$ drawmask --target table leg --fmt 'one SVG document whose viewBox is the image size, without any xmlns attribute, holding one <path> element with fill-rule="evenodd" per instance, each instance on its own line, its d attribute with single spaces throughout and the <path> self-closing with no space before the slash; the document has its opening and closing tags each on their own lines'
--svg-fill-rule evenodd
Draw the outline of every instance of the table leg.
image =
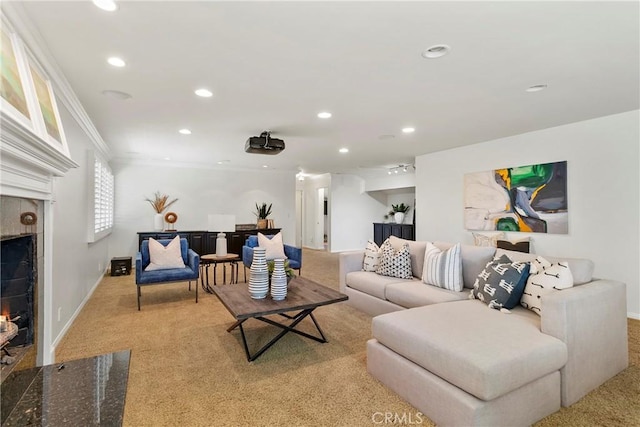
<svg viewBox="0 0 640 427">
<path fill-rule="evenodd" d="M 242 324 L 248 319 L 243 319 L 235 322 L 232 326 L 227 329 L 227 333 L 239 326 L 240 329 L 243 343 L 248 362 L 250 362 L 255 360 L 285 335 L 290 332 L 292 332 L 310 339 L 323 343 L 327 342 L 326 338 L 319 326 L 318 322 L 312 314 L 315 308 L 303 310 L 293 316 L 286 315 L 285 317 L 295 320 L 289 325 L 282 324 L 261 316 L 255 317 L 255 319 L 262 321 L 271 325 L 279 327 L 283 330 L 262 347 L 253 354 L 250 353 L 246 339 L 245 333 Z M 310 316 L 320 335 L 320 337 L 314 336 L 294 328 L 307 316 Z"/>
<path fill-rule="evenodd" d="M 223 269 L 223 284 L 226 284 L 226 263 L 223 263 L 222 267 Z"/>
</svg>

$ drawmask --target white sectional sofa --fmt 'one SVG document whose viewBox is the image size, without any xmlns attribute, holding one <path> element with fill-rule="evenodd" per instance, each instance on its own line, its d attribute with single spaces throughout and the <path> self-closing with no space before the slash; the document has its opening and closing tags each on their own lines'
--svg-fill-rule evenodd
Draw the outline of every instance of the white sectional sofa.
<svg viewBox="0 0 640 427">
<path fill-rule="evenodd" d="M 461 244 L 464 290 L 460 292 L 450 291 L 423 283 L 421 279 L 426 242 L 413 242 L 392 238 L 393 246 L 409 243 L 414 279 L 398 279 L 362 271 L 364 251 L 340 253 L 340 289 L 350 297 L 347 303 L 373 316 L 372 339 L 367 342 L 367 369 L 373 376 L 404 398 L 438 425 L 466 426 L 471 425 L 509 426 L 528 425 L 556 411 L 562 406 L 568 406 L 628 366 L 626 307 L 626 291 L 623 282 L 592 279 L 593 262 L 583 259 L 567 259 L 574 278 L 574 286 L 542 297 L 542 315 L 519 306 L 506 313 L 492 309 L 479 300 L 469 300 L 468 295 L 477 275 L 494 256 L 506 254 L 514 261 L 530 261 L 537 255 Z M 444 250 L 453 244 L 435 241 L 435 246 Z"/>
</svg>

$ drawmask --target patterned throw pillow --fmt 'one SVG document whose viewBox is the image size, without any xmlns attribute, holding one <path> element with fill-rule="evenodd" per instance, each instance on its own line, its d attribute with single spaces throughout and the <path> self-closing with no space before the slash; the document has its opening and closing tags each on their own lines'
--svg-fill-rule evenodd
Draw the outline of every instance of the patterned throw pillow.
<svg viewBox="0 0 640 427">
<path fill-rule="evenodd" d="M 539 256 L 535 260 L 531 262 L 530 276 L 527 280 L 524 292 L 521 301 L 522 306 L 531 310 L 541 316 L 541 297 L 555 291 L 568 288 L 573 286 L 573 276 L 566 261 L 553 263 Z"/>
<path fill-rule="evenodd" d="M 484 302 L 491 308 L 498 309 L 510 309 L 516 306 L 519 302 L 523 293 L 529 272 L 530 266 L 529 262 L 512 262 L 505 254 L 499 258 L 488 262 L 483 270 L 477 277 L 469 296 L 470 299 L 478 299 Z"/>
<path fill-rule="evenodd" d="M 399 250 L 395 250 L 387 239 L 381 246 L 382 253 L 379 266 L 376 271 L 377 274 L 387 276 L 405 279 L 412 279 L 411 259 L 409 249 L 409 245 L 405 243 Z"/>
<path fill-rule="evenodd" d="M 444 251 L 434 246 L 431 242 L 427 242 L 424 261 L 423 275 L 422 279 L 424 283 L 454 291 L 462 291 L 463 287 L 463 283 L 461 253 L 461 247 L 459 243 Z"/>
<path fill-rule="evenodd" d="M 365 250 L 363 264 L 363 271 L 374 272 L 376 271 L 380 263 L 381 253 L 381 249 L 376 243 L 369 239 Z"/>
<path fill-rule="evenodd" d="M 481 233 L 473 232 L 474 244 L 476 246 L 497 247 L 497 240 L 502 239 L 506 237 L 504 232 L 498 231 L 499 232 L 485 233 Z"/>
</svg>

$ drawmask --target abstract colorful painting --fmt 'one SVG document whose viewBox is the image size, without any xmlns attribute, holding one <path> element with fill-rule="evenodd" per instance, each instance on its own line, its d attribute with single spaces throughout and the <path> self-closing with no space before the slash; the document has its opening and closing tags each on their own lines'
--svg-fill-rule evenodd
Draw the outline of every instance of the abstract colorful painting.
<svg viewBox="0 0 640 427">
<path fill-rule="evenodd" d="M 507 168 L 464 175 L 464 214 L 465 228 L 469 230 L 496 230 L 516 232 L 533 232 L 559 234 L 568 234 L 567 171 L 567 161 Z"/>
<path fill-rule="evenodd" d="M 15 109 L 28 118 L 30 117 L 26 99 L 18 67 L 18 64 L 11 40 L 8 34 L 3 31 L 1 33 L 0 56 L 2 83 L 0 86 L 0 96 L 10 103 Z"/>
<path fill-rule="evenodd" d="M 48 134 L 56 140 L 61 141 L 60 133 L 58 127 L 57 119 L 47 82 L 33 67 L 30 67 L 33 80 L 35 87 L 38 100 Z"/>
</svg>

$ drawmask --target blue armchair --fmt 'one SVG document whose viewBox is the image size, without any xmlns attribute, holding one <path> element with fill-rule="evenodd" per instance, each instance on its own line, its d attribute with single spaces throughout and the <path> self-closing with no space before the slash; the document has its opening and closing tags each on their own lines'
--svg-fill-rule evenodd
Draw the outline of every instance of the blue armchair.
<svg viewBox="0 0 640 427">
<path fill-rule="evenodd" d="M 290 245 L 284 244 L 284 252 L 289 262 L 289 267 L 295 270 L 298 270 L 298 274 L 301 275 L 302 259 L 302 249 Z M 242 259 L 245 271 L 245 282 L 246 280 L 246 269 L 251 267 L 253 256 L 253 248 L 258 246 L 258 237 L 255 235 L 251 235 L 246 240 L 245 244 L 242 249 Z M 274 235 L 267 235 L 270 240 Z"/>
<path fill-rule="evenodd" d="M 198 302 L 198 288 L 197 280 L 199 276 L 199 270 L 200 258 L 198 254 L 188 247 L 187 239 L 181 237 L 180 242 L 181 256 L 186 267 L 169 269 L 147 271 L 143 270 L 150 264 L 149 245 L 149 240 L 143 240 L 140 250 L 136 256 L 136 269 L 135 267 L 137 291 L 138 311 L 140 308 L 141 286 L 185 281 L 189 281 L 189 290 L 191 290 L 191 281 L 195 279 L 196 303 Z M 171 241 L 171 239 L 162 239 L 157 241 L 166 247 Z"/>
</svg>

